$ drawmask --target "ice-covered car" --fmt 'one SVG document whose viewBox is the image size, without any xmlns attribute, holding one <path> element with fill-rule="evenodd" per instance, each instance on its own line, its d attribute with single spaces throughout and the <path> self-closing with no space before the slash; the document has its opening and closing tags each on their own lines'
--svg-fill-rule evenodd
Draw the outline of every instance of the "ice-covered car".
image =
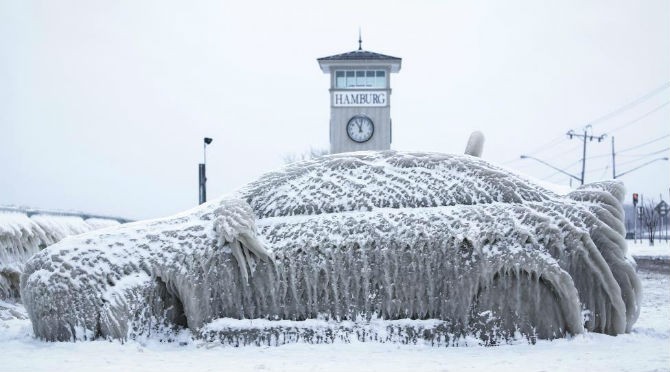
<svg viewBox="0 0 670 372">
<path fill-rule="evenodd" d="M 278 344 L 303 339 L 314 343 L 352 339 L 407 342 L 421 340 L 434 344 L 449 344 L 470 336 L 488 343 L 523 336 L 551 339 L 588 330 L 613 335 L 629 331 L 639 313 L 640 285 L 624 239 L 622 200 L 623 184 L 614 181 L 589 184 L 562 196 L 510 171 L 473 156 L 386 151 L 331 155 L 292 164 L 258 179 L 232 194 L 169 218 L 138 222 L 68 238 L 32 256 L 21 278 L 21 294 L 37 337 L 48 340 L 125 339 L 164 325 L 190 328 L 197 337 L 235 344 Z"/>
</svg>

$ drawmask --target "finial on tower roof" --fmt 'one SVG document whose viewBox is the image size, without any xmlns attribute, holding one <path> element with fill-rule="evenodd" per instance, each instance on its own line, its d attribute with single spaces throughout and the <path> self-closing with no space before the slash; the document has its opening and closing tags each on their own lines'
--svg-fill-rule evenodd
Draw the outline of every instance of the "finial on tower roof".
<svg viewBox="0 0 670 372">
<path fill-rule="evenodd" d="M 358 40 L 359 46 L 358 50 L 362 50 L 362 42 L 361 33 L 361 29 L 359 26 L 359 38 Z"/>
</svg>

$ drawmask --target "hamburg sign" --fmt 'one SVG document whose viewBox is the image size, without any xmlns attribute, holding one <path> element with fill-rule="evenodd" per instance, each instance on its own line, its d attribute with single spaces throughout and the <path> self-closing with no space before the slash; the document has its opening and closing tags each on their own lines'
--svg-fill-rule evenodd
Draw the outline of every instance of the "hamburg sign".
<svg viewBox="0 0 670 372">
<path fill-rule="evenodd" d="M 334 92 L 333 97 L 333 107 L 359 107 L 363 106 L 372 107 L 384 107 L 388 105 L 387 92 L 385 91 L 344 91 L 340 92 Z"/>
</svg>

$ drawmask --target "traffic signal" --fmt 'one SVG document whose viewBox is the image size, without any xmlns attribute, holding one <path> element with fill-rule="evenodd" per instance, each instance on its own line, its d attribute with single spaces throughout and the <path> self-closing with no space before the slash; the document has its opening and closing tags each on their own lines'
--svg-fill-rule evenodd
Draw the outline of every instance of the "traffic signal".
<svg viewBox="0 0 670 372">
<path fill-rule="evenodd" d="M 633 196 L 633 202 L 634 206 L 637 205 L 638 201 L 638 193 L 634 193 L 632 194 Z"/>
</svg>

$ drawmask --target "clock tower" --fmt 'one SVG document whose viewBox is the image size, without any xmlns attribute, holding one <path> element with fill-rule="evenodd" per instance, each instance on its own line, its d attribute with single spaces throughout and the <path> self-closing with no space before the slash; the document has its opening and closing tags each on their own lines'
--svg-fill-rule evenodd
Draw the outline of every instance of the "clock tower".
<svg viewBox="0 0 670 372">
<path fill-rule="evenodd" d="M 390 74 L 399 72 L 401 65 L 401 58 L 394 57 L 373 52 L 362 49 L 362 42 L 359 36 L 359 49 L 354 51 L 321 58 L 317 60 L 322 71 L 330 75 L 330 153 L 370 150 L 389 150 L 392 138 L 392 130 L 390 112 L 390 98 L 391 94 L 390 79 Z"/>
</svg>

